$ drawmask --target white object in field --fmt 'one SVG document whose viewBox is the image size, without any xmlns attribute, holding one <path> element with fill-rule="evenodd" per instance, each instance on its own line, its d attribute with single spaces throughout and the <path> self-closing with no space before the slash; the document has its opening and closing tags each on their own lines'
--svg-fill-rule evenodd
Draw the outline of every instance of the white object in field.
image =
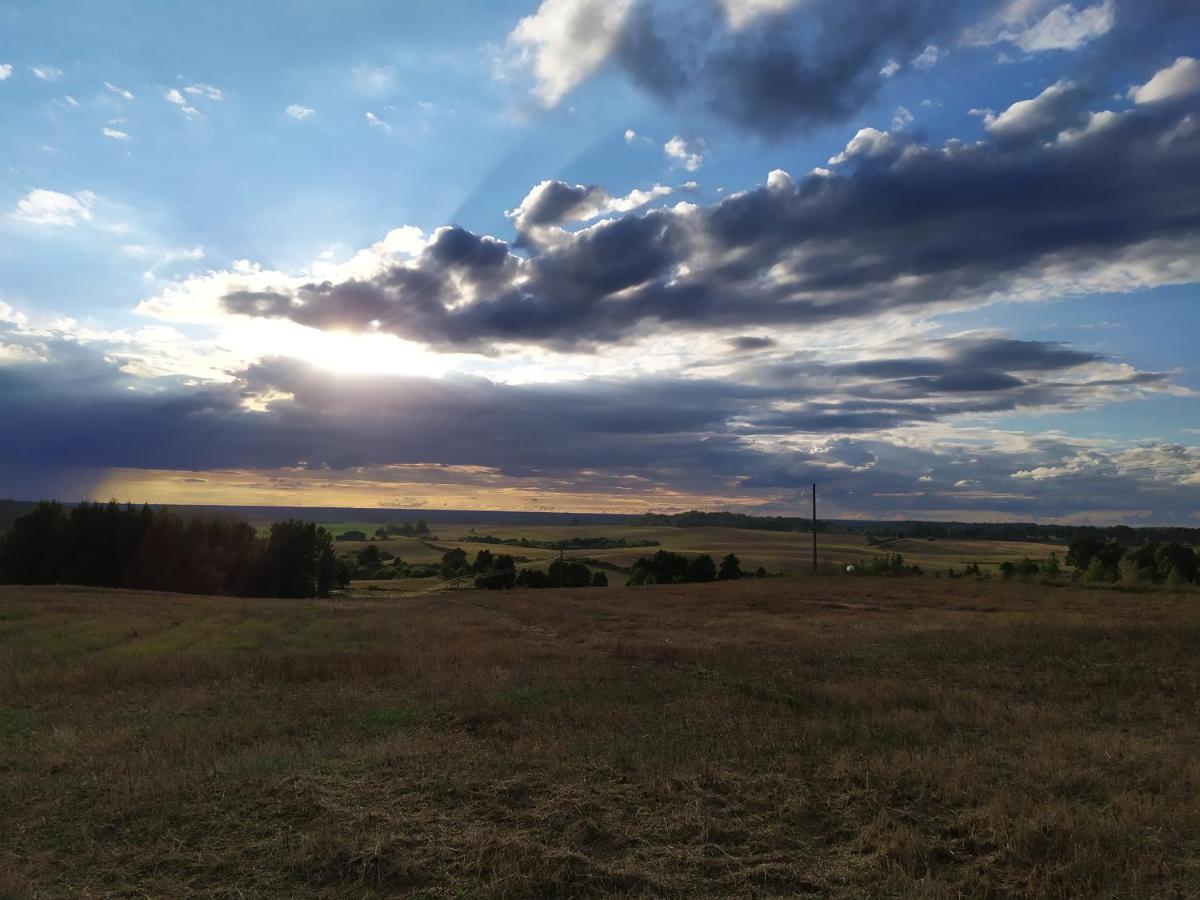
<svg viewBox="0 0 1200 900">
<path fill-rule="evenodd" d="M 852 573 L 855 571 L 855 567 L 851 564 L 847 564 L 844 570 L 848 573 Z"/>
</svg>

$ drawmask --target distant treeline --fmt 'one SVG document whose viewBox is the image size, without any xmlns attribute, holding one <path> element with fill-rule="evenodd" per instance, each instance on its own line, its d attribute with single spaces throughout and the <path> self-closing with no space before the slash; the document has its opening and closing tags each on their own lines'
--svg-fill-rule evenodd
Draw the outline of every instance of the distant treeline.
<svg viewBox="0 0 1200 900">
<path fill-rule="evenodd" d="M 864 534 L 869 536 L 926 539 L 963 539 L 1068 543 L 1078 537 L 1088 535 L 1104 540 L 1114 540 L 1126 546 L 1150 542 L 1200 545 L 1200 528 L 1165 526 L 1132 527 L 1123 525 L 1103 527 L 1029 523 L 985 523 L 951 522 L 818 520 L 818 533 Z M 743 513 L 691 511 L 677 514 L 648 514 L 634 518 L 631 524 L 665 527 L 719 527 L 774 531 L 811 531 L 812 520 L 804 517 L 756 516 Z"/>
<path fill-rule="evenodd" d="M 650 513 L 633 518 L 630 524 L 651 526 L 688 528 L 695 527 L 719 527 L 788 532 L 811 529 L 811 520 L 798 517 L 777 517 L 755 516 L 742 513 L 694 511 L 676 514 L 660 514 Z M 818 522 L 818 531 L 826 530 L 828 523 Z"/>
<path fill-rule="evenodd" d="M 635 539 L 600 537 L 575 537 L 559 540 L 544 540 L 524 538 L 502 538 L 492 535 L 470 535 L 459 538 L 459 542 L 468 542 L 542 549 L 611 549 L 649 547 L 660 546 L 660 541 L 648 539 Z"/>
<path fill-rule="evenodd" d="M 69 584 L 207 594 L 299 598 L 328 595 L 332 588 L 348 581 L 347 573 L 340 569 L 329 533 L 312 523 L 290 520 L 273 524 L 265 538 L 244 521 L 207 517 L 184 519 L 168 511 L 147 506 L 83 503 L 68 507 L 56 502 L 42 502 L 16 520 L 0 538 L 0 581 L 23 584 Z"/>
<path fill-rule="evenodd" d="M 421 519 L 414 524 L 407 522 L 400 524 L 390 523 L 376 528 L 371 537 L 363 530 L 347 530 L 335 535 L 335 541 L 356 541 L 363 542 L 377 539 L 384 540 L 390 537 L 423 537 L 430 534 L 430 529 L 425 520 Z"/>
</svg>

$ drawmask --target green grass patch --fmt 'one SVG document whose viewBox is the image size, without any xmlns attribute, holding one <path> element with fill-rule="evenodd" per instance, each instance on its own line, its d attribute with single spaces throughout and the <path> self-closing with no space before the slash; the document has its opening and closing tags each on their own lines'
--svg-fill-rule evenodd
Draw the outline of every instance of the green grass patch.
<svg viewBox="0 0 1200 900">
<path fill-rule="evenodd" d="M 0 707 L 0 743 L 10 746 L 26 744 L 33 740 L 41 720 L 37 714 L 31 711 L 12 707 Z"/>
<path fill-rule="evenodd" d="M 370 736 L 379 738 L 416 728 L 431 721 L 427 712 L 414 705 L 374 706 L 364 711 L 359 717 L 358 726 Z"/>
</svg>

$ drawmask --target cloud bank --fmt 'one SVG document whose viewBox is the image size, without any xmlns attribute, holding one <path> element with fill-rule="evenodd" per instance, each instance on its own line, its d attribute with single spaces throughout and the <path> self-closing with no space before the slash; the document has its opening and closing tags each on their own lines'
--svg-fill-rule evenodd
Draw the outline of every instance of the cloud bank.
<svg viewBox="0 0 1200 900">
<path fill-rule="evenodd" d="M 798 179 L 776 171 L 766 184 L 705 207 L 688 202 L 642 211 L 639 206 L 668 193 L 661 185 L 617 199 L 598 187 L 542 182 L 509 214 L 523 235 L 542 228 L 554 240 L 521 240 L 524 256 L 509 241 L 450 225 L 396 253 L 375 254 L 351 272 L 320 280 L 273 272 L 217 272 L 189 280 L 141 304 L 141 311 L 167 319 L 232 316 L 284 319 L 317 329 L 391 334 L 435 348 L 487 353 L 511 344 L 584 351 L 628 341 L 647 330 L 694 331 L 812 326 L 903 312 L 919 313 L 1004 299 L 1035 299 L 1190 282 L 1200 278 L 1200 261 L 1194 251 L 1200 238 L 1200 112 L 1197 92 L 1187 91 L 1120 111 L 1088 111 L 1085 92 L 1064 80 L 986 120 L 989 140 L 928 146 L 905 134 L 863 128 L 831 162 L 831 169 Z M 561 226 L 607 214 L 609 218 L 571 231 Z"/>
</svg>

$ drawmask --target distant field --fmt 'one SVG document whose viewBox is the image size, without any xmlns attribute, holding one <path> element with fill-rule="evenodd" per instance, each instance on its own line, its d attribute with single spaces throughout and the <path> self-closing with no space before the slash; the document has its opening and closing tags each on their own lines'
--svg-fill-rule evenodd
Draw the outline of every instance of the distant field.
<svg viewBox="0 0 1200 900">
<path fill-rule="evenodd" d="M 623 525 L 535 526 L 495 524 L 471 525 L 437 524 L 427 540 L 439 546 L 464 548 L 472 558 L 481 548 L 528 558 L 527 568 L 543 568 L 558 555 L 557 551 L 543 548 L 488 545 L 457 539 L 474 535 L 546 541 L 601 537 L 659 541 L 662 549 L 688 554 L 708 553 L 718 560 L 729 552 L 738 555 L 744 570 L 752 571 L 761 566 L 774 573 L 802 574 L 811 571 L 811 538 L 810 534 L 710 527 L 696 528 L 652 527 Z M 901 553 L 907 562 L 929 570 L 961 569 L 970 562 L 993 568 L 1006 560 L 1018 560 L 1025 556 L 1045 560 L 1055 551 L 1062 561 L 1066 549 L 1061 545 L 1019 542 L 901 539 L 870 545 L 864 535 L 818 535 L 818 557 L 821 562 L 843 565 L 886 553 Z M 382 548 L 412 563 L 436 562 L 442 554 L 420 539 L 399 537 L 375 542 Z M 652 546 L 615 549 L 584 549 L 569 551 L 572 556 L 595 559 L 626 567 L 661 548 Z M 359 523 L 335 523 L 324 526 L 335 535 L 354 528 L 370 534 L 374 529 Z M 358 542 L 337 542 L 340 551 L 365 546 Z M 404 588 L 402 578 L 395 587 Z"/>
<path fill-rule="evenodd" d="M 637 588 L 462 593 L 393 600 L 275 601 L 0 586 L 0 897 L 69 896 L 352 897 L 633 896 L 1189 897 L 1200 892 L 1200 593 L 1096 591 L 968 580 L 827 578 Z M 698 549 L 714 550 L 718 536 L 696 535 Z"/>
</svg>

